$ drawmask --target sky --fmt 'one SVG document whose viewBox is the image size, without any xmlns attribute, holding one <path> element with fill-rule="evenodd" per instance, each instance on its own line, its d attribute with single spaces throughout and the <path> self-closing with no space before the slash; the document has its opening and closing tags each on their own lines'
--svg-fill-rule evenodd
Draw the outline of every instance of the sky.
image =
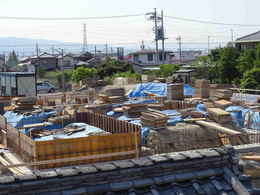
<svg viewBox="0 0 260 195">
<path fill-rule="evenodd" d="M 210 42 L 222 44 L 231 40 L 231 29 L 233 29 L 235 38 L 254 32 L 260 29 L 260 13 L 258 9 L 260 6 L 260 0 L 158 0 L 132 0 L 128 1 L 124 0 L 65 0 L 0 0 L 1 6 L 0 16 L 19 17 L 83 17 L 112 16 L 132 14 L 144 14 L 152 11 L 156 7 L 158 11 L 163 10 L 166 16 L 182 17 L 192 19 L 226 23 L 253 24 L 259 24 L 259 27 L 245 27 L 214 25 L 195 23 L 165 18 L 165 26 L 167 39 L 166 44 L 176 43 L 176 37 L 181 35 L 183 40 L 183 44 L 201 43 L 206 44 L 210 35 Z M 125 18 L 70 21 L 34 21 L 12 20 L 0 19 L 0 37 L 15 37 L 56 40 L 68 42 L 82 42 L 83 38 L 83 23 L 86 23 L 87 29 L 87 42 L 93 44 L 110 44 L 127 46 L 133 44 L 139 45 L 142 40 L 148 45 L 153 43 L 152 22 L 147 20 L 147 16 L 143 15 L 142 16 Z"/>
</svg>

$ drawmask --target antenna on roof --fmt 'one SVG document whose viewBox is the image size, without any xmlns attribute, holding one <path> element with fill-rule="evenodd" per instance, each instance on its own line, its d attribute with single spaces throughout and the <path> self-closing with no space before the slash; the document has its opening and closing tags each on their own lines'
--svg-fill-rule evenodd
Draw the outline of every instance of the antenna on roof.
<svg viewBox="0 0 260 195">
<path fill-rule="evenodd" d="M 145 48 L 144 42 L 143 39 L 140 46 L 141 50 L 144 50 Z"/>
</svg>

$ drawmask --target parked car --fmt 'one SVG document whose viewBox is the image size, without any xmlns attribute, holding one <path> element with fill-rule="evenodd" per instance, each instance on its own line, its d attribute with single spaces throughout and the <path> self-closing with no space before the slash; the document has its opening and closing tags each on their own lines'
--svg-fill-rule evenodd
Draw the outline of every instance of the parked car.
<svg viewBox="0 0 260 195">
<path fill-rule="evenodd" d="M 55 86 L 48 82 L 38 82 L 37 85 L 37 93 L 54 93 L 57 89 Z"/>
</svg>

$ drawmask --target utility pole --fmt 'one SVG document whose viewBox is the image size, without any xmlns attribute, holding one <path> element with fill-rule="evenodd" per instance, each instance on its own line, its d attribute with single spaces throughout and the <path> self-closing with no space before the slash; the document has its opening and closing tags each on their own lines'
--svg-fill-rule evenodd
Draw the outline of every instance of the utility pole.
<svg viewBox="0 0 260 195">
<path fill-rule="evenodd" d="M 106 57 L 108 57 L 108 44 L 105 44 L 105 49 Z"/>
<path fill-rule="evenodd" d="M 164 40 L 165 42 L 164 27 L 164 21 L 163 10 L 161 10 L 161 29 L 162 33 L 161 31 L 162 35 L 162 59 L 164 64 L 165 62 L 165 57 L 166 59 L 165 50 L 165 45 Z"/>
<path fill-rule="evenodd" d="M 94 47 L 94 55 L 96 58 L 97 51 L 96 44 Z"/>
<path fill-rule="evenodd" d="M 210 52 L 210 36 L 208 36 L 208 55 Z"/>
<path fill-rule="evenodd" d="M 86 28 L 86 23 L 84 23 L 83 26 L 83 52 L 86 52 L 87 48 L 87 41 Z"/>
<path fill-rule="evenodd" d="M 158 19 L 157 16 L 157 11 L 155 7 L 154 9 L 154 19 L 155 31 L 155 35 L 156 49 L 156 56 L 155 60 L 156 58 L 156 63 L 158 63 L 158 32 L 157 19 Z"/>
<path fill-rule="evenodd" d="M 113 57 L 113 47 L 110 48 L 111 52 L 111 57 Z"/>
<path fill-rule="evenodd" d="M 231 29 L 231 40 L 233 45 L 233 39 L 234 41 L 233 37 L 233 33 L 234 35 L 233 29 Z"/>
<path fill-rule="evenodd" d="M 181 64 L 182 61 L 182 41 L 181 43 L 182 39 L 181 36 L 179 36 L 175 39 L 178 41 L 179 47 L 179 60 Z"/>
</svg>

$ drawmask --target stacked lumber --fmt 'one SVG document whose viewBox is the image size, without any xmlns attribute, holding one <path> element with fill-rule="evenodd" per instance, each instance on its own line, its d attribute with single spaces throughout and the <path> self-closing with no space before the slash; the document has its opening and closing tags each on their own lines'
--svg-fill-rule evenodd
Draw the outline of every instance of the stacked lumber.
<svg viewBox="0 0 260 195">
<path fill-rule="evenodd" d="M 141 122 L 143 126 L 147 126 L 151 127 L 155 129 L 159 129 L 166 128 L 167 126 L 168 118 L 169 120 L 168 116 L 158 111 L 153 111 L 155 110 L 151 111 L 142 112 L 141 118 Z"/>
<path fill-rule="evenodd" d="M 170 100 L 183 100 L 184 98 L 184 87 L 183 83 L 177 83 L 175 84 L 168 84 L 167 87 L 167 99 Z"/>
<path fill-rule="evenodd" d="M 14 111 L 25 111 L 32 110 L 37 101 L 37 98 L 35 97 L 15 97 L 17 98 L 13 98 L 11 102 L 13 110 Z"/>
<path fill-rule="evenodd" d="M 65 125 L 70 123 L 73 122 L 72 117 L 71 119 L 70 115 L 63 115 L 59 116 L 53 117 L 48 118 L 48 122 L 55 124 L 61 124 Z"/>
<path fill-rule="evenodd" d="M 208 112 L 209 118 L 215 121 L 215 122 L 223 124 L 224 123 L 229 123 L 232 119 L 230 113 L 223 110 L 219 108 L 208 108 Z"/>
<path fill-rule="evenodd" d="M 104 114 L 111 110 L 112 110 L 112 105 L 110 104 L 94 104 L 90 105 L 86 105 L 85 108 L 90 111 L 98 113 Z"/>
<path fill-rule="evenodd" d="M 202 103 L 206 106 L 207 110 L 209 108 L 214 108 L 215 106 L 216 105 L 212 102 L 210 101 L 206 101 Z"/>
<path fill-rule="evenodd" d="M 195 85 L 196 90 L 195 95 L 196 97 L 203 98 L 209 98 L 210 94 L 210 81 L 202 79 L 203 80 L 196 80 Z"/>
<path fill-rule="evenodd" d="M 133 118 L 137 118 L 141 116 L 141 113 L 146 111 L 147 109 L 147 105 L 143 104 L 126 104 L 128 105 L 124 105 L 122 108 L 124 112 L 124 114 L 128 117 Z"/>
<path fill-rule="evenodd" d="M 109 99 L 110 104 L 111 103 L 115 103 L 124 102 L 125 101 L 125 97 L 123 96 L 110 96 Z"/>
<path fill-rule="evenodd" d="M 125 89 L 123 88 L 109 88 L 111 89 L 107 89 L 105 93 L 107 96 L 125 96 Z"/>
<path fill-rule="evenodd" d="M 147 104 L 147 108 L 153 109 L 156 110 L 163 110 L 164 109 L 164 105 L 162 104 Z"/>
<path fill-rule="evenodd" d="M 214 97 L 219 99 L 230 100 L 233 94 L 234 93 L 230 90 L 224 89 L 219 89 L 217 90 L 216 91 L 216 95 L 215 93 Z"/>
<path fill-rule="evenodd" d="M 214 102 L 216 107 L 223 109 L 227 108 L 227 107 L 232 105 L 232 102 L 225 100 L 219 100 Z"/>
</svg>

